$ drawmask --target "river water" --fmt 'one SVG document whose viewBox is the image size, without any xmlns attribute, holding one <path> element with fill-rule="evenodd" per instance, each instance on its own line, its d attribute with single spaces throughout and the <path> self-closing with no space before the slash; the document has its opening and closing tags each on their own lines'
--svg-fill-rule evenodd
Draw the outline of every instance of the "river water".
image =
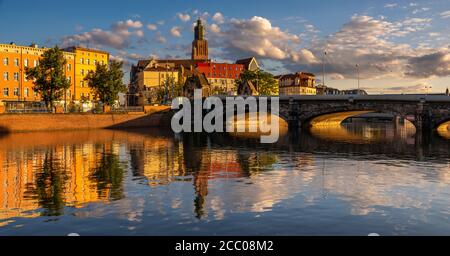
<svg viewBox="0 0 450 256">
<path fill-rule="evenodd" d="M 235 138 L 228 135 L 175 135 L 163 129 L 121 131 L 101 130 L 66 132 L 46 132 L 0 135 L 0 235 L 66 235 L 73 232 L 82 235 L 365 235 L 372 233 L 383 235 L 450 235 L 450 143 L 449 136 L 435 134 L 415 135 L 414 128 L 405 125 L 360 123 L 313 129 L 309 132 L 289 132 L 275 145 L 261 145 L 255 139 Z"/>
</svg>

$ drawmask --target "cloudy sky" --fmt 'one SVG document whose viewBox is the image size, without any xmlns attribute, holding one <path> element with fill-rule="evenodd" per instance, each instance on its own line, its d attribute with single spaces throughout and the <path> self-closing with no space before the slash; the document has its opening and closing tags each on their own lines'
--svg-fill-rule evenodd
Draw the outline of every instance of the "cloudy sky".
<svg viewBox="0 0 450 256">
<path fill-rule="evenodd" d="M 257 57 L 264 69 L 275 74 L 300 71 L 315 72 L 320 80 L 322 76 L 322 63 L 325 62 L 326 85 L 342 89 L 357 88 L 357 64 L 360 72 L 361 87 L 372 93 L 406 93 L 430 91 L 443 93 L 450 84 L 450 0 L 389 1 L 339 0 L 332 1 L 272 0 L 247 1 L 182 0 L 160 1 L 128 0 L 92 1 L 79 0 L 73 3 L 57 1 L 24 1 L 0 0 L 0 43 L 14 42 L 27 45 L 33 42 L 50 47 L 56 44 L 61 46 L 82 45 L 109 51 L 115 59 L 123 60 L 129 70 L 129 65 L 142 58 L 189 58 L 194 21 L 200 17 L 206 21 L 207 37 L 210 43 L 210 57 L 216 61 L 230 61 L 251 56 Z"/>
</svg>

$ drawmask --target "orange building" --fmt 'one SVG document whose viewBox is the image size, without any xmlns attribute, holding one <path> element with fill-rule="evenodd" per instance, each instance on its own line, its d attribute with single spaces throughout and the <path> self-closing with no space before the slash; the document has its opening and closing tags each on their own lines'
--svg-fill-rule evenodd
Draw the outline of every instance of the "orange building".
<svg viewBox="0 0 450 256">
<path fill-rule="evenodd" d="M 32 80 L 28 80 L 26 76 L 26 67 L 33 67 L 37 66 L 42 55 L 49 48 L 40 48 L 34 44 L 30 46 L 19 46 L 12 43 L 10 44 L 0 44 L 0 101 L 41 101 L 40 95 L 33 91 L 34 84 Z M 94 100 L 94 96 L 84 79 L 90 71 L 95 71 L 96 64 L 109 64 L 109 53 L 97 50 L 78 47 L 70 47 L 63 50 L 64 57 L 67 61 L 66 68 L 66 76 L 71 85 L 66 94 L 61 101 L 61 103 L 73 101 L 76 103 Z"/>
<path fill-rule="evenodd" d="M 91 49 L 80 47 L 69 47 L 69 48 L 62 49 L 66 52 L 75 54 L 75 66 L 74 70 L 75 74 L 74 78 L 73 96 L 73 100 L 77 102 L 82 101 L 87 101 L 94 100 L 94 96 L 85 79 L 89 72 L 96 70 L 96 64 L 108 64 L 109 60 L 109 53 L 107 52 Z"/>
<path fill-rule="evenodd" d="M 34 85 L 33 81 L 27 79 L 25 71 L 27 67 L 33 67 L 37 66 L 42 55 L 47 49 L 45 48 L 40 48 L 34 44 L 28 47 L 24 46 L 18 46 L 14 44 L 0 44 L 0 96 L 0 100 L 5 101 L 40 101 L 41 99 L 40 95 L 33 90 Z M 74 88 L 75 68 L 75 53 L 64 52 L 64 55 L 67 61 L 66 72 L 66 77 L 71 83 L 71 87 L 67 92 L 66 99 L 70 100 Z"/>
</svg>

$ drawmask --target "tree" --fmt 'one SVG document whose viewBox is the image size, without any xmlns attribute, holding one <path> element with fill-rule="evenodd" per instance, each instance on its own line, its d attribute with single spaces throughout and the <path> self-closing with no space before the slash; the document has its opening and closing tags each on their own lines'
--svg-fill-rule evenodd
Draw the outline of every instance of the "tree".
<svg viewBox="0 0 450 256">
<path fill-rule="evenodd" d="M 164 84 L 155 89 L 152 96 L 152 99 L 154 99 L 159 103 L 164 103 L 166 99 L 167 100 L 173 98 L 171 99 L 178 97 L 183 96 L 183 89 L 184 85 L 181 80 L 175 81 L 175 77 L 171 76 L 167 76 L 167 77 L 164 82 Z"/>
<path fill-rule="evenodd" d="M 70 88 L 70 83 L 66 77 L 65 73 L 65 69 L 67 62 L 61 50 L 57 46 L 44 52 L 38 66 L 31 68 L 26 68 L 26 75 L 28 79 L 35 79 L 33 90 L 40 93 L 42 98 L 45 103 L 47 108 L 53 108 L 54 102 L 60 100 L 68 88 Z"/>
<path fill-rule="evenodd" d="M 111 61 L 109 65 L 105 64 L 101 64 L 97 63 L 95 71 L 89 72 L 84 81 L 87 81 L 88 85 L 93 91 L 94 97 L 99 99 L 105 104 L 109 105 L 113 105 L 119 97 L 118 93 L 125 93 L 127 90 L 126 85 L 124 85 L 123 80 L 124 74 L 122 70 L 123 62 Z"/>
<path fill-rule="evenodd" d="M 240 78 L 236 80 L 236 86 L 240 85 L 239 84 L 250 80 L 257 88 L 258 91 L 260 95 L 277 95 L 278 93 L 278 82 L 273 76 L 273 75 L 267 72 L 261 70 L 253 71 L 252 71 L 247 70 L 242 73 L 241 72 Z"/>
</svg>

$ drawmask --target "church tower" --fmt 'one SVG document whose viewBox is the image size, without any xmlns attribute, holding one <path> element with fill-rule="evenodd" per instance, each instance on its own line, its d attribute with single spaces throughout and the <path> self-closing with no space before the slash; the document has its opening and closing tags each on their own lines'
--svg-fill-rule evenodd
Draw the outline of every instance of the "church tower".
<svg viewBox="0 0 450 256">
<path fill-rule="evenodd" d="M 203 25 L 201 20 L 199 18 L 195 27 L 195 36 L 194 40 L 192 44 L 192 60 L 205 61 L 209 60 L 208 59 L 208 41 L 204 39 L 205 32 L 204 25 Z"/>
</svg>

